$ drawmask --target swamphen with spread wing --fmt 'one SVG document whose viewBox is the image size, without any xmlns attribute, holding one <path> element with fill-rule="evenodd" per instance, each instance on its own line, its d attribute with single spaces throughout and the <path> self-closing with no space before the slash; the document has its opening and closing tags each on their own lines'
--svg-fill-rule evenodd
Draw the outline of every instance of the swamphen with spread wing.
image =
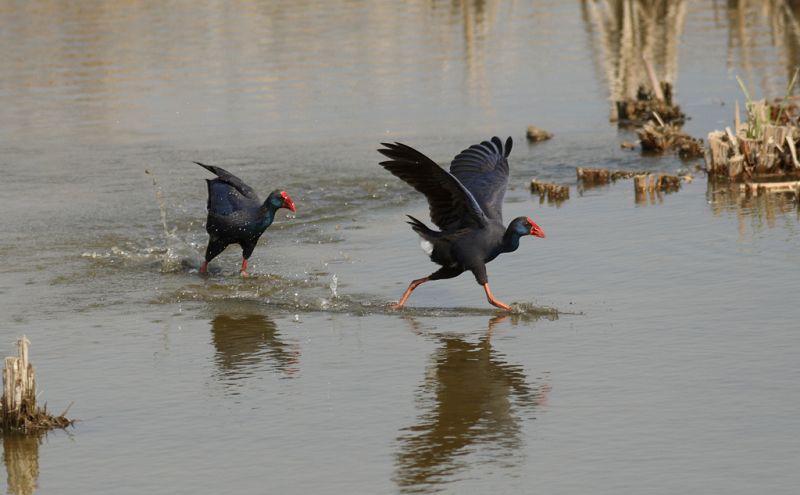
<svg viewBox="0 0 800 495">
<path fill-rule="evenodd" d="M 243 251 L 243 259 L 240 274 L 245 277 L 249 259 L 261 235 L 272 224 L 276 211 L 280 208 L 287 208 L 293 212 L 297 209 L 286 191 L 274 190 L 263 203 L 259 199 L 257 193 L 239 178 L 220 167 L 194 162 L 215 174 L 217 178 L 207 179 L 208 189 L 207 218 L 206 229 L 210 237 L 205 256 L 205 260 L 201 266 L 200 273 L 207 273 L 208 263 L 230 244 L 239 244 Z"/>
<path fill-rule="evenodd" d="M 545 238 L 544 231 L 528 217 L 517 217 L 505 228 L 502 218 L 502 205 L 508 182 L 509 168 L 507 159 L 512 147 L 511 136 L 504 144 L 497 136 L 490 140 L 474 145 L 458 154 L 451 163 L 449 172 L 415 149 L 400 143 L 381 143 L 386 148 L 377 150 L 390 159 L 379 164 L 426 196 L 429 204 L 431 220 L 441 231 L 432 230 L 419 220 L 409 215 L 411 228 L 422 238 L 422 247 L 433 261 L 443 267 L 426 277 L 413 280 L 394 308 L 401 308 L 415 288 L 428 281 L 453 278 L 468 270 L 473 273 L 478 283 L 483 286 L 490 304 L 509 311 L 509 306 L 495 299 L 490 289 L 485 265 L 502 253 L 516 251 L 521 236 L 530 235 Z"/>
</svg>

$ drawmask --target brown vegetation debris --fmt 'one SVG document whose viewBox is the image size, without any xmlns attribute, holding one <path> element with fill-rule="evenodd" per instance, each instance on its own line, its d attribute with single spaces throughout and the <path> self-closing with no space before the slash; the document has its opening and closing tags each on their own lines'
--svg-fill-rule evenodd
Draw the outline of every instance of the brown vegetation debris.
<svg viewBox="0 0 800 495">
<path fill-rule="evenodd" d="M 576 170 L 577 179 L 587 186 L 607 184 L 612 176 L 608 169 L 578 167 Z"/>
<path fill-rule="evenodd" d="M 548 140 L 552 138 L 553 134 L 535 126 L 530 125 L 527 129 L 526 136 L 528 140 L 532 142 L 536 142 Z"/>
<path fill-rule="evenodd" d="M 681 111 L 679 106 L 672 103 L 672 85 L 664 80 L 660 84 L 664 99 L 658 99 L 654 93 L 643 85 L 639 86 L 635 99 L 627 99 L 616 101 L 616 119 L 620 125 L 635 126 L 642 126 L 651 119 L 653 112 L 658 113 L 665 123 L 681 127 L 686 119 L 686 115 Z"/>
<path fill-rule="evenodd" d="M 704 149 L 702 140 L 694 138 L 682 132 L 679 126 L 672 124 L 665 123 L 658 114 L 654 114 L 660 122 L 657 123 L 650 121 L 636 131 L 640 139 L 642 150 L 646 151 L 662 153 L 668 151 L 676 151 L 681 158 L 688 159 L 700 158 L 704 156 Z"/>
<path fill-rule="evenodd" d="M 707 171 L 712 177 L 725 178 L 736 181 L 759 179 L 789 180 L 800 177 L 800 166 L 797 149 L 800 144 L 800 129 L 796 122 L 797 107 L 791 97 L 786 105 L 780 104 L 778 99 L 769 105 L 763 100 L 746 103 L 746 122 L 740 122 L 738 102 L 735 109 L 734 130 L 729 129 L 712 131 L 708 136 L 709 147 L 706 156 Z"/>
<path fill-rule="evenodd" d="M 624 179 L 628 179 L 640 174 L 644 172 L 638 171 L 639 172 L 619 170 L 611 172 L 611 179 L 614 181 Z"/>
</svg>

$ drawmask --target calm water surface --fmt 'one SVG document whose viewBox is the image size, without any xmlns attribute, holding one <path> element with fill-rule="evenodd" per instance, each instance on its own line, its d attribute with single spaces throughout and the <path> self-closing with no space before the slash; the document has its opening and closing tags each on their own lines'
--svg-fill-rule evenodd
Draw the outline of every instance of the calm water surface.
<svg viewBox="0 0 800 495">
<path fill-rule="evenodd" d="M 579 192 L 559 206 L 543 204 L 526 189 L 531 177 L 574 184 L 574 166 L 670 171 L 697 165 L 618 149 L 632 135 L 609 123 L 609 98 L 632 92 L 643 77 L 637 54 L 649 55 L 691 118 L 685 129 L 697 137 L 730 124 L 740 75 L 755 95 L 780 96 L 800 56 L 795 13 L 782 2 L 661 2 L 661 9 L 625 8 L 626 2 L 501 1 L 311 2 L 0 2 L 0 165 L 3 175 L 0 250 L 0 348 L 9 356 L 19 335 L 29 336 L 43 401 L 81 420 L 74 429 L 37 438 L 2 438 L 9 494 L 148 493 L 796 493 L 800 455 L 800 340 L 796 292 L 800 252 L 800 216 L 795 198 L 744 199 L 724 187 L 709 186 L 701 173 L 678 193 L 635 199 L 630 181 Z M 495 294 L 518 308 L 507 318 L 493 311 L 470 275 L 421 287 L 401 314 L 385 311 L 411 280 L 433 271 L 403 219 L 406 212 L 427 219 L 425 201 L 377 166 L 379 141 L 406 141 L 443 164 L 462 148 L 493 135 L 515 137 L 505 217 L 531 216 L 547 231 L 547 239 L 525 238 L 520 250 L 495 261 L 488 269 Z M 251 258 L 251 280 L 236 276 L 241 253 L 232 248 L 214 261 L 207 281 L 196 274 L 205 244 L 205 172 L 191 160 L 223 165 L 265 193 L 279 186 L 290 192 L 298 207 L 297 215 L 280 214 Z M 553 141 L 528 146 L 523 131 L 531 123 L 555 132 Z"/>
</svg>

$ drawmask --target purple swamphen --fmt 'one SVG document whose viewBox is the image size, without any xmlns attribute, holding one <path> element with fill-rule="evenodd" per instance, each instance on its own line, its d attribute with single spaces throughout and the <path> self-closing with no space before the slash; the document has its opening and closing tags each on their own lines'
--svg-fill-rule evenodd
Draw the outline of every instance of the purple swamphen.
<svg viewBox="0 0 800 495">
<path fill-rule="evenodd" d="M 507 159 L 512 147 L 511 137 L 503 144 L 497 136 L 465 149 L 454 158 L 448 172 L 417 150 L 400 143 L 381 143 L 385 148 L 377 150 L 390 159 L 379 164 L 426 196 L 429 204 L 431 220 L 441 231 L 432 230 L 419 220 L 409 215 L 409 223 L 422 239 L 422 246 L 432 261 L 440 265 L 440 269 L 426 277 L 412 281 L 394 309 L 399 309 L 404 305 L 413 290 L 427 281 L 453 278 L 468 270 L 473 273 L 477 281 L 484 288 L 489 304 L 508 311 L 509 306 L 496 299 L 490 289 L 485 265 L 502 253 L 513 252 L 518 248 L 520 237 L 530 235 L 545 238 L 544 231 L 528 217 L 516 217 L 506 228 L 502 219 L 502 205 L 508 182 L 509 168 Z"/>
<path fill-rule="evenodd" d="M 207 215 L 206 229 L 210 237 L 203 262 L 199 270 L 201 274 L 207 273 L 209 262 L 218 255 L 230 244 L 239 244 L 244 252 L 240 273 L 246 277 L 248 261 L 261 235 L 272 224 L 276 211 L 280 208 L 287 208 L 293 212 L 297 211 L 293 202 L 285 191 L 277 190 L 270 193 L 266 200 L 262 203 L 255 191 L 236 176 L 219 167 L 194 162 L 216 175 L 216 179 L 207 179 L 208 189 Z"/>
</svg>

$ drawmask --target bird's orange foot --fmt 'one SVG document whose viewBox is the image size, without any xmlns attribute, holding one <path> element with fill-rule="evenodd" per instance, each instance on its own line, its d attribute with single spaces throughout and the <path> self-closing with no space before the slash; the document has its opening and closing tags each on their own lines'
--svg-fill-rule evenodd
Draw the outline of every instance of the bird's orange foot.
<svg viewBox="0 0 800 495">
<path fill-rule="evenodd" d="M 506 304 L 496 300 L 492 301 L 490 301 L 492 305 L 504 310 L 508 311 L 512 310 L 510 306 Z"/>
<path fill-rule="evenodd" d="M 245 278 L 249 278 L 251 276 L 245 271 L 240 271 L 240 273 L 241 277 Z"/>
<path fill-rule="evenodd" d="M 511 307 L 500 301 L 495 299 L 489 287 L 488 282 L 482 285 L 484 287 L 488 302 L 496 307 L 507 311 L 511 311 Z"/>
</svg>

